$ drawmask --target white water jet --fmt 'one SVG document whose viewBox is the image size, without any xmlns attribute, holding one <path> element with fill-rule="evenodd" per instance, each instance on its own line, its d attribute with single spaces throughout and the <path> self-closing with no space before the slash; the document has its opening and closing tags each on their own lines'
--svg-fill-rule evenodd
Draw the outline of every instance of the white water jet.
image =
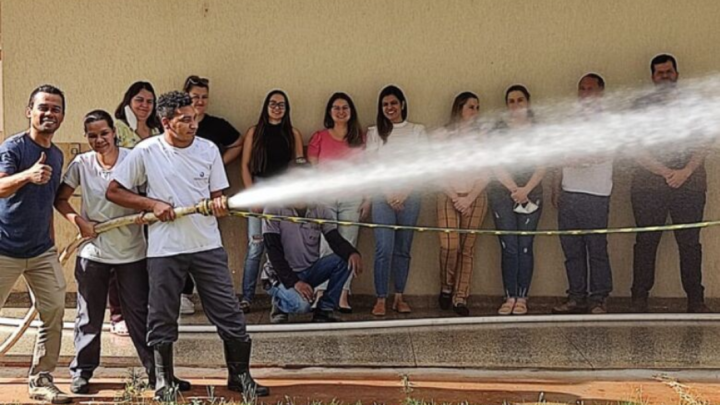
<svg viewBox="0 0 720 405">
<path fill-rule="evenodd" d="M 713 146 L 720 129 L 720 76 L 681 81 L 671 93 L 666 102 L 638 107 L 638 100 L 649 95 L 658 95 L 659 89 L 626 90 L 606 93 L 600 101 L 601 113 L 582 114 L 577 100 L 565 100 L 542 106 L 532 105 L 538 123 L 532 126 L 518 130 L 493 131 L 494 123 L 502 118 L 503 113 L 485 114 L 477 123 L 475 131 L 453 135 L 444 140 L 435 139 L 442 129 L 430 131 L 427 142 L 407 144 L 374 155 L 367 153 L 359 160 L 335 162 L 312 169 L 296 170 L 257 185 L 230 198 L 228 203 L 233 210 L 259 206 L 289 204 L 304 201 L 327 201 L 372 195 L 404 188 L 427 191 L 437 189 L 445 182 L 459 178 L 471 178 L 496 166 L 502 166 L 511 171 L 538 166 L 558 166 L 566 162 L 601 156 L 629 157 L 648 149 L 672 152 L 689 147 L 707 148 Z"/>
</svg>

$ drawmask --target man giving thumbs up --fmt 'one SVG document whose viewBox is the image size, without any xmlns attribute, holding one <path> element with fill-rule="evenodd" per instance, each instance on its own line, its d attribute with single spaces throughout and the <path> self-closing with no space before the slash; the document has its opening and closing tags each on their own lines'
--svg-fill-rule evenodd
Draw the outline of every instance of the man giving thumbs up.
<svg viewBox="0 0 720 405">
<path fill-rule="evenodd" d="M 0 147 L 0 307 L 4 304 L 14 284 L 21 275 L 25 277 L 36 298 L 36 304 L 42 323 L 39 332 L 29 378 L 29 394 L 32 399 L 58 404 L 70 403 L 71 399 L 54 385 L 52 375 L 59 357 L 66 286 L 62 269 L 59 263 L 52 235 L 53 202 L 59 186 L 63 160 L 62 152 L 52 143 L 53 136 L 63 121 L 65 110 L 65 100 L 62 91 L 52 86 L 44 85 L 32 91 L 26 111 L 30 124 L 29 129 L 7 139 Z"/>
</svg>

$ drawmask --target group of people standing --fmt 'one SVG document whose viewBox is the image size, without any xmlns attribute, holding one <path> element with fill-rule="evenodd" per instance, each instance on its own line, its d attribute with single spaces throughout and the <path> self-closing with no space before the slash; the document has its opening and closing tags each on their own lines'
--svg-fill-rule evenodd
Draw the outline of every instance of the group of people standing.
<svg viewBox="0 0 720 405">
<path fill-rule="evenodd" d="M 84 117 L 84 132 L 92 151 L 76 156 L 62 177 L 63 153 L 51 142 L 65 115 L 65 95 L 53 86 L 44 85 L 32 92 L 27 107 L 30 129 L 8 138 L 0 148 L 0 293 L 3 304 L 18 277 L 24 275 L 37 298 L 42 323 L 29 383 L 30 396 L 60 404 L 70 399 L 55 386 L 50 375 L 58 360 L 66 284 L 53 242 L 52 205 L 89 240 L 79 250 L 75 273 L 79 293 L 75 335 L 76 356 L 71 365 L 73 393 L 86 393 L 100 355 L 100 334 L 106 301 L 109 294 L 115 332 L 129 334 L 159 398 L 174 389 L 187 390 L 190 384 L 174 376 L 172 349 L 180 314 L 195 311 L 190 296 L 197 288 L 205 312 L 224 342 L 231 389 L 265 395 L 270 391 L 249 377 L 250 341 L 242 314 L 251 310 L 259 276 L 273 303 L 272 322 L 287 322 L 289 314 L 314 311 L 313 322 L 332 322 L 333 311 L 352 312 L 349 300 L 352 279 L 363 271 L 363 262 L 356 248 L 359 227 L 271 222 L 252 217 L 248 219 L 248 247 L 244 263 L 242 299 L 235 297 L 216 218 L 229 214 L 221 192 L 229 186 L 224 166 L 239 157 L 244 187 L 252 187 L 298 166 L 315 165 L 371 154 L 379 157 L 411 143 L 431 141 L 424 126 L 410 121 L 407 97 L 397 86 L 386 86 L 378 96 L 376 124 L 363 131 L 351 96 L 335 92 L 326 105 L 323 129 L 311 135 L 306 154 L 301 133 L 292 125 L 290 99 L 281 89 L 267 94 L 258 121 L 243 135 L 224 119 L 208 114 L 209 80 L 190 75 L 181 90 L 157 96 L 150 82 L 134 82 L 112 116 L 103 110 L 93 110 Z M 553 167 L 536 167 L 519 171 L 501 167 L 444 184 L 437 196 L 437 218 L 440 228 L 478 229 L 489 211 L 499 231 L 536 231 L 544 204 L 542 180 L 552 178 L 552 201 L 558 209 L 559 229 L 599 229 L 607 227 L 613 172 L 613 157 L 597 157 Z M 638 158 L 633 177 L 632 204 L 638 226 L 662 225 L 669 214 L 675 224 L 702 221 L 706 186 L 704 163 L 706 149 L 679 149 L 669 156 L 648 152 Z M 567 301 L 552 310 L 557 313 L 606 313 L 605 301 L 613 287 L 605 235 L 561 236 L 569 285 Z M 418 189 L 396 188 L 377 195 L 340 200 L 328 205 L 297 204 L 290 207 L 255 207 L 254 212 L 356 222 L 369 219 L 375 224 L 413 226 L 418 222 L 422 197 Z M 391 279 L 393 285 L 392 310 L 405 314 L 413 311 L 404 296 L 410 270 L 413 231 L 375 228 L 374 280 L 376 299 L 372 315 L 386 316 Z M 489 130 L 476 127 L 481 98 L 470 91 L 455 97 L 448 123 L 436 137 L 500 134 L 536 125 L 527 87 L 515 84 L 505 91 L 506 116 Z M 476 236 L 468 233 L 440 232 L 440 307 L 467 317 Z M 504 300 L 497 313 L 504 315 L 526 315 L 534 265 L 533 236 L 505 234 L 499 236 Z M 688 297 L 688 312 L 707 312 L 703 297 L 699 229 L 675 230 L 680 253 L 682 281 Z M 656 253 L 661 233 L 638 233 L 634 254 L 633 310 L 646 313 L 648 294 L 653 285 Z M 678 75 L 676 60 L 670 55 L 658 55 L 649 64 L 657 91 L 637 102 L 637 108 L 672 100 Z M 592 72 L 579 80 L 580 115 L 603 114 L 600 102 L 606 81 Z M 144 222 L 96 235 L 95 223 L 138 212 L 152 212 L 161 221 L 147 227 Z M 176 217 L 172 208 L 196 204 L 210 198 L 213 216 Z M 78 187 L 83 192 L 80 214 L 68 201 Z"/>
</svg>

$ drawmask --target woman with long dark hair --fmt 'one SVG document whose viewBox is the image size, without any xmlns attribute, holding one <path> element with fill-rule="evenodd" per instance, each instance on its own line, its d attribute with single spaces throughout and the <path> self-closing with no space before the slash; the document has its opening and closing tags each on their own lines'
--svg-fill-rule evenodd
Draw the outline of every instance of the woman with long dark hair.
<svg viewBox="0 0 720 405">
<path fill-rule="evenodd" d="M 149 82 L 137 81 L 131 85 L 125 93 L 122 100 L 115 111 L 115 128 L 118 146 L 126 148 L 132 148 L 146 138 L 158 135 L 162 132 L 162 127 L 156 113 L 156 97 L 154 88 Z M 113 273 L 111 277 L 108 297 L 109 301 L 111 325 L 111 333 L 121 336 L 128 336 L 128 329 L 122 313 L 118 290 L 117 276 Z"/>
<path fill-rule="evenodd" d="M 282 90 L 273 90 L 266 96 L 260 116 L 256 125 L 250 128 L 246 134 L 243 147 L 241 168 L 243 181 L 246 189 L 251 187 L 256 183 L 283 173 L 293 161 L 305 162 L 304 158 L 302 137 L 299 131 L 292 126 L 290 114 L 290 104 L 287 96 Z M 261 223 L 261 219 L 250 217 L 248 221 L 248 249 L 245 258 L 243 280 L 243 297 L 240 303 L 242 310 L 249 313 L 254 296 L 264 248 Z M 253 210 L 261 213 L 261 208 L 257 208 Z"/>
<path fill-rule="evenodd" d="M 452 308 L 460 316 L 469 316 L 467 303 L 474 265 L 475 234 L 452 232 L 443 232 L 438 234 L 440 239 L 441 290 L 439 300 L 440 308 L 446 310 Z M 481 225 L 487 211 L 487 199 L 485 190 L 490 177 L 485 173 L 474 173 L 472 178 L 457 178 L 447 183 L 443 188 L 443 192 L 438 194 L 437 203 L 438 226 L 443 228 L 464 229 L 477 229 Z M 445 138 L 460 136 L 476 136 L 470 131 L 479 129 L 474 125 L 479 112 L 479 100 L 477 95 L 471 92 L 463 92 L 455 98 L 451 111 L 450 121 L 443 132 Z"/>
<path fill-rule="evenodd" d="M 325 129 L 315 132 L 312 136 L 308 145 L 308 159 L 311 164 L 321 166 L 327 163 L 357 158 L 364 149 L 365 143 L 365 138 L 359 122 L 357 111 L 351 97 L 344 93 L 338 92 L 332 95 L 328 101 L 325 111 L 324 124 Z M 355 198 L 346 200 L 339 200 L 327 205 L 334 218 L 341 221 L 357 222 L 369 213 L 370 206 L 369 201 L 362 198 Z M 339 312 L 350 313 L 351 309 L 348 300 L 353 275 L 351 275 L 344 286 L 338 306 Z M 356 248 L 359 230 L 358 226 L 339 226 L 337 231 Z M 324 238 L 321 244 L 321 257 L 332 253 Z M 328 287 L 326 282 L 317 287 L 316 302 Z"/>
<path fill-rule="evenodd" d="M 518 231 L 533 231 L 537 229 L 542 209 L 542 199 L 543 195 L 542 180 L 545 174 L 545 169 L 541 167 L 510 171 L 502 167 L 495 167 L 494 171 L 497 181 L 493 182 L 488 189 L 488 196 L 497 230 Z M 500 235 L 499 239 L 502 251 L 501 262 L 503 281 L 505 292 L 505 301 L 497 312 L 502 315 L 525 315 L 528 310 L 527 302 L 534 266 L 533 244 L 534 236 Z M 505 102 L 508 110 L 506 118 L 498 123 L 496 129 L 502 137 L 502 132 L 517 131 L 530 127 L 534 122 L 534 116 L 530 106 L 530 94 L 526 87 L 514 84 L 505 91 Z"/>
<path fill-rule="evenodd" d="M 146 138 L 160 134 L 162 131 L 162 127 L 156 113 L 156 95 L 153 87 L 149 82 L 139 81 L 132 84 L 125 93 L 121 102 L 115 110 L 116 128 L 119 146 L 128 148 L 132 148 L 138 143 Z"/>
<path fill-rule="evenodd" d="M 400 313 L 411 313 L 411 308 L 403 298 L 410 267 L 410 254 L 414 233 L 409 230 L 395 230 L 375 227 L 375 252 L 374 275 L 376 294 L 376 302 L 372 310 L 374 316 L 384 316 L 386 312 L 386 299 L 388 295 L 388 284 L 392 273 L 395 293 L 392 309 Z M 381 91 L 378 101 L 376 125 L 368 129 L 367 144 L 367 153 L 382 157 L 383 154 L 402 149 L 407 145 L 425 141 L 427 137 L 424 125 L 407 122 L 408 108 L 404 93 L 397 86 L 389 85 Z M 401 225 L 412 226 L 417 224 L 422 199 L 419 194 L 408 188 L 398 189 L 386 194 L 374 196 L 372 203 L 372 219 L 374 223 L 392 225 Z"/>
</svg>

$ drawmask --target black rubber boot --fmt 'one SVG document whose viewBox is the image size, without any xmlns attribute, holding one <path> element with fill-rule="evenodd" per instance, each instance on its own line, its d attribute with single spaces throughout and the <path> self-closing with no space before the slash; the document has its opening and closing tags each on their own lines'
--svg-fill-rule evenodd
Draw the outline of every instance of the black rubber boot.
<svg viewBox="0 0 720 405">
<path fill-rule="evenodd" d="M 152 375 L 149 376 L 149 385 L 155 385 L 155 399 L 159 401 L 175 401 L 177 391 L 187 391 L 191 389 L 191 385 L 189 382 L 177 379 L 174 375 L 173 348 L 172 343 L 160 343 L 153 347 L 154 352 L 155 370 L 154 380 Z"/>
<path fill-rule="evenodd" d="M 251 341 L 230 340 L 224 342 L 224 348 L 228 372 L 228 389 L 232 391 L 243 393 L 249 398 L 258 397 L 264 397 L 270 395 L 270 389 L 255 382 L 250 373 L 249 368 L 249 364 L 251 349 Z"/>
</svg>

